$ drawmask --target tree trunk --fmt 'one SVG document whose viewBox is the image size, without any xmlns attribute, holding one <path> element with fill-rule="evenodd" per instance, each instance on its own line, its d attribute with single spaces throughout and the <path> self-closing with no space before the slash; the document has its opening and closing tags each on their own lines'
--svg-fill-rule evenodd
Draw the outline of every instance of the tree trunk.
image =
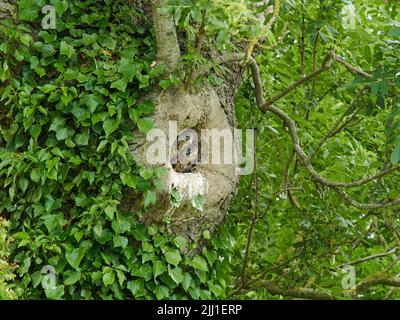
<svg viewBox="0 0 400 320">
<path fill-rule="evenodd" d="M 238 161 L 233 155 L 237 151 L 226 149 L 230 144 L 223 140 L 219 149 L 222 156 L 226 150 L 232 157 L 233 161 L 224 163 L 222 158 L 222 164 L 215 164 L 205 163 L 204 159 L 212 160 L 212 146 L 218 139 L 205 141 L 204 129 L 216 129 L 220 133 L 228 129 L 232 139 L 236 121 L 234 103 L 236 92 L 243 74 L 243 70 L 238 63 L 227 65 L 228 70 L 224 75 L 223 84 L 216 86 L 212 86 L 208 84 L 198 85 L 194 88 L 182 86 L 171 87 L 166 90 L 156 89 L 142 100 L 151 100 L 156 107 L 155 113 L 152 117 L 156 128 L 167 134 L 167 159 L 154 164 L 148 152 L 155 144 L 138 132 L 134 133 L 138 139 L 131 149 L 138 161 L 145 166 L 161 166 L 167 169 L 162 179 L 163 187 L 156 204 L 148 209 L 144 217 L 146 224 L 155 223 L 159 225 L 165 223 L 165 218 L 169 219 L 168 228 L 172 233 L 182 235 L 191 240 L 198 240 L 205 230 L 212 232 L 224 221 L 230 201 L 236 192 L 239 178 L 238 171 Z M 159 7 L 165 5 L 163 0 L 141 1 L 131 1 L 131 4 L 148 16 L 154 23 L 158 50 L 158 63 L 163 63 L 166 67 L 167 72 L 174 70 L 178 62 L 177 58 L 184 49 L 182 45 L 185 39 L 177 39 L 177 33 L 171 16 L 164 14 L 160 14 Z M 177 155 L 176 144 L 180 132 L 191 128 L 199 137 L 199 162 L 191 165 L 189 169 L 179 169 L 171 159 Z M 171 202 L 171 193 L 178 193 L 183 198 L 177 203 Z M 137 208 L 134 200 L 127 200 L 124 206 L 133 210 Z M 171 121 L 177 122 L 177 133 L 170 132 Z M 195 200 L 200 202 L 204 199 L 204 207 L 196 206 Z M 215 53 L 209 52 L 205 47 L 206 54 L 215 57 Z M 149 1 L 152 5 L 152 11 L 148 10 Z M 181 48 L 176 49 L 178 43 L 181 43 Z M 130 199 L 136 198 L 131 194 Z"/>
</svg>

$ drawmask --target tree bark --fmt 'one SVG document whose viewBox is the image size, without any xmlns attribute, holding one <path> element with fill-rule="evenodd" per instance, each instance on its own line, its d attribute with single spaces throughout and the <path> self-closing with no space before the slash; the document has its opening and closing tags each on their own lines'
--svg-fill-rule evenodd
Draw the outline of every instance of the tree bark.
<svg viewBox="0 0 400 320">
<path fill-rule="evenodd" d="M 237 158 L 232 163 L 212 164 L 197 163 L 191 172 L 179 172 L 170 164 L 169 157 L 162 163 L 157 163 L 167 170 L 163 178 L 163 191 L 158 196 L 157 204 L 148 209 L 143 220 L 147 223 L 164 224 L 167 215 L 169 222 L 166 227 L 174 234 L 180 234 L 193 241 L 199 240 L 205 230 L 212 232 L 223 223 L 230 201 L 236 192 L 239 179 Z M 201 158 L 211 157 L 212 146 L 210 141 L 205 141 L 202 130 L 209 129 L 223 130 L 228 129 L 233 138 L 233 130 L 236 126 L 236 121 L 234 105 L 235 96 L 243 74 L 243 69 L 238 62 L 234 63 L 230 62 L 224 75 L 223 84 L 216 86 L 212 86 L 206 83 L 195 88 L 185 88 L 184 85 L 163 90 L 156 89 L 142 100 L 152 100 L 157 108 L 152 118 L 156 128 L 168 134 L 170 121 L 176 121 L 178 132 L 185 129 L 193 129 L 200 137 Z M 157 0 L 151 0 L 152 8 L 152 17 L 147 10 L 141 9 L 153 22 L 157 44 L 159 61 L 165 65 L 167 72 L 172 72 L 177 64 L 182 48 L 178 49 L 176 44 L 184 42 L 177 38 L 181 33 L 175 31 L 175 26 L 171 25 L 172 17 L 165 13 L 161 16 L 157 6 L 164 5 L 163 1 Z M 142 165 L 153 166 L 146 157 L 147 153 L 153 142 L 147 141 L 145 136 L 135 132 L 137 139 L 131 148 L 134 155 Z M 177 205 L 171 204 L 171 193 L 175 189 L 183 195 L 182 201 Z M 140 208 L 133 196 L 123 204 L 134 211 Z M 202 211 L 193 206 L 193 200 L 199 196 L 203 197 L 205 202 Z M 169 136 L 168 145 L 168 154 L 173 153 L 172 147 L 176 136 Z M 139 6 L 138 1 L 134 1 L 138 9 L 147 7 L 150 2 L 143 0 Z M 217 54 L 204 48 L 212 60 Z M 220 151 L 223 156 L 227 145 L 221 143 Z"/>
</svg>

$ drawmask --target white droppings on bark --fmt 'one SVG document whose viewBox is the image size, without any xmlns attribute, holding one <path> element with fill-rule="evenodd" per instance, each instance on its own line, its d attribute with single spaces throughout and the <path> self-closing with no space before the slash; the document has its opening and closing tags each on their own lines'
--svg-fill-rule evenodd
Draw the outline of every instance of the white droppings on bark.
<svg viewBox="0 0 400 320">
<path fill-rule="evenodd" d="M 200 195 L 202 196 L 206 194 L 207 190 L 207 183 L 205 177 L 200 173 L 179 173 L 172 170 L 169 173 L 168 186 L 169 184 L 169 193 L 171 193 L 174 188 L 185 198 L 192 199 Z"/>
</svg>

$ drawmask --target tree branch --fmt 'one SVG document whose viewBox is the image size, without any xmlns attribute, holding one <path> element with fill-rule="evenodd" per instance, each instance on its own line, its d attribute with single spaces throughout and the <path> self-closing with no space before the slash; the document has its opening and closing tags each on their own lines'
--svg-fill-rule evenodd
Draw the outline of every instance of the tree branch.
<svg viewBox="0 0 400 320">
<path fill-rule="evenodd" d="M 392 254 L 395 254 L 398 249 L 398 247 L 396 247 L 386 252 L 376 254 L 372 255 L 362 258 L 349 262 L 343 264 L 338 266 L 337 268 L 343 268 L 344 266 L 351 265 L 355 265 L 359 264 L 372 260 L 388 256 Z"/>
<path fill-rule="evenodd" d="M 301 84 L 326 70 L 330 68 L 331 64 L 330 61 L 333 56 L 338 62 L 338 58 L 334 53 L 330 52 L 325 58 L 321 68 L 296 82 L 291 85 L 280 94 L 273 98 L 262 104 L 263 98 L 263 92 L 261 84 L 261 79 L 258 68 L 251 68 L 255 86 L 255 93 L 257 102 L 259 102 L 258 107 L 262 112 L 269 111 L 281 119 L 289 131 L 295 152 L 300 158 L 304 166 L 313 179 L 337 192 L 340 196 L 350 204 L 360 209 L 374 209 L 391 207 L 400 204 L 400 196 L 391 202 L 379 203 L 361 203 L 355 200 L 348 194 L 339 188 L 352 187 L 356 187 L 377 179 L 395 170 L 399 170 L 400 166 L 384 170 L 376 175 L 348 183 L 333 181 L 327 179 L 321 176 L 314 168 L 310 159 L 301 147 L 295 123 L 284 111 L 272 105 L 273 102 L 279 99 L 297 87 Z M 255 60 L 253 59 L 250 64 L 256 64 Z M 353 67 L 354 70 L 361 71 L 354 67 Z"/>
<path fill-rule="evenodd" d="M 355 74 L 359 74 L 363 76 L 368 78 L 372 78 L 372 75 L 352 65 L 338 55 L 333 53 L 332 56 L 333 60 L 345 66 L 351 73 Z"/>
<path fill-rule="evenodd" d="M 265 111 L 267 106 L 271 105 L 275 102 L 288 94 L 304 83 L 316 77 L 320 74 L 329 69 L 330 67 L 329 65 L 325 65 L 309 74 L 303 77 L 290 85 L 280 93 L 266 101 L 266 102 L 260 109 L 261 111 Z"/>
<path fill-rule="evenodd" d="M 164 64 L 167 72 L 172 72 L 180 61 L 180 48 L 178 42 L 176 30 L 174 20 L 171 14 L 165 12 L 166 7 L 165 0 L 151 0 L 152 13 L 157 46 L 157 56 L 159 63 Z"/>
<path fill-rule="evenodd" d="M 311 159 L 315 157 L 318 153 L 321 147 L 325 144 L 327 140 L 333 137 L 345 128 L 357 115 L 361 110 L 362 106 L 358 107 L 355 111 L 354 108 L 354 104 L 355 105 L 359 97 L 364 91 L 365 90 L 360 90 L 355 97 L 353 101 L 350 105 L 342 115 L 335 123 L 328 133 L 323 137 L 314 150 L 311 156 Z M 344 122 L 342 125 L 341 123 L 347 114 L 353 110 L 354 110 L 353 112 Z"/>
<path fill-rule="evenodd" d="M 353 66 L 342 58 L 333 52 L 329 52 L 326 57 L 325 57 L 321 67 L 291 84 L 285 89 L 281 92 L 275 96 L 269 99 L 265 104 L 264 108 L 267 106 L 272 104 L 288 94 L 289 93 L 294 90 L 305 82 L 313 79 L 322 73 L 330 69 L 332 65 L 331 61 L 337 62 L 343 65 L 350 71 L 353 73 L 362 75 L 362 76 L 370 78 L 372 75 L 358 68 Z M 264 109 L 259 108 L 262 110 Z"/>
<path fill-rule="evenodd" d="M 323 300 L 334 300 L 334 297 L 329 293 L 315 290 L 307 288 L 280 288 L 275 284 L 269 281 L 260 280 L 256 283 L 250 288 L 244 288 L 238 293 L 245 293 L 256 290 L 261 289 L 265 289 L 272 295 L 281 295 L 285 297 L 290 297 L 302 299 Z"/>
<path fill-rule="evenodd" d="M 371 280 L 366 280 L 358 284 L 356 288 L 356 292 L 359 293 L 367 290 L 369 287 L 377 285 L 382 285 L 396 287 L 400 287 L 400 280 L 396 279 L 389 278 L 383 277 L 377 277 L 379 278 L 369 279 Z"/>
</svg>

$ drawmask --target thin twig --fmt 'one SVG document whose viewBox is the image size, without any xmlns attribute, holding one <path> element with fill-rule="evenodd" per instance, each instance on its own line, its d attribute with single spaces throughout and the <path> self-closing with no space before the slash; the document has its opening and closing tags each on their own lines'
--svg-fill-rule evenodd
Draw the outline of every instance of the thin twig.
<svg viewBox="0 0 400 320">
<path fill-rule="evenodd" d="M 372 255 L 362 258 L 349 262 L 341 264 L 342 265 L 337 266 L 337 268 L 342 268 L 345 266 L 350 265 L 354 265 L 352 266 L 359 264 L 372 260 L 377 259 L 391 255 L 396 253 L 396 251 L 400 248 L 396 247 L 388 251 L 383 253 L 380 253 Z"/>
</svg>

